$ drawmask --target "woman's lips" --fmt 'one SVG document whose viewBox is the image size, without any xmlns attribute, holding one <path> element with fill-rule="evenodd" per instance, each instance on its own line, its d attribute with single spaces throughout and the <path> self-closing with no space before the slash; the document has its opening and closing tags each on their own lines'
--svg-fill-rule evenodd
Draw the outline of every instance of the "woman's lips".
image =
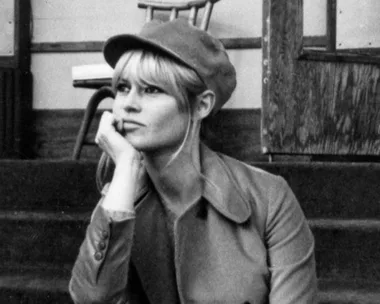
<svg viewBox="0 0 380 304">
<path fill-rule="evenodd" d="M 123 123 L 123 129 L 126 130 L 130 130 L 139 128 L 145 125 L 143 125 L 143 124 L 137 121 L 131 120 L 124 120 Z"/>
</svg>

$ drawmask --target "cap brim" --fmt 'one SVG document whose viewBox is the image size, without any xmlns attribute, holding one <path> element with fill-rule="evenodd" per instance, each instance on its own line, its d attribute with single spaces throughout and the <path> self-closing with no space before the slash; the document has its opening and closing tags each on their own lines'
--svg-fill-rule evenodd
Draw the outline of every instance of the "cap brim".
<svg viewBox="0 0 380 304">
<path fill-rule="evenodd" d="M 103 50 L 104 57 L 107 63 L 113 68 L 115 67 L 118 61 L 122 55 L 126 52 L 130 50 L 141 49 L 152 50 L 157 52 L 161 52 L 174 59 L 179 61 L 187 66 L 191 67 L 188 63 L 184 62 L 176 53 L 165 47 L 155 42 L 141 37 L 136 35 L 130 34 L 124 34 L 111 37 L 105 44 Z"/>
</svg>

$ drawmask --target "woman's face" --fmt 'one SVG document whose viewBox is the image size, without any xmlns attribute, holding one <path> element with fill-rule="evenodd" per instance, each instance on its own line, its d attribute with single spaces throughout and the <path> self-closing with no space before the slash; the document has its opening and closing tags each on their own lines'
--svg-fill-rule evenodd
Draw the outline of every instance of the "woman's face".
<svg viewBox="0 0 380 304">
<path fill-rule="evenodd" d="M 125 137 L 134 148 L 140 151 L 145 152 L 174 153 L 181 144 L 185 136 L 189 121 L 188 114 L 184 111 L 180 111 L 177 100 L 157 85 L 140 84 L 123 73 L 117 85 L 117 92 L 113 106 L 113 112 L 117 121 L 122 128 L 121 132 L 126 135 Z"/>
</svg>

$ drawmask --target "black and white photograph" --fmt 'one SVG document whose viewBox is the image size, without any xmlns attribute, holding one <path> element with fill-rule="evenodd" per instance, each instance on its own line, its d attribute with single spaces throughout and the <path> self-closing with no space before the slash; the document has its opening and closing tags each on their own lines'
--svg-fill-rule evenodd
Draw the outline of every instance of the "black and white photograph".
<svg viewBox="0 0 380 304">
<path fill-rule="evenodd" d="M 380 0 L 9 0 L 0 0 L 0 242 L 0 304 L 380 304 Z"/>
</svg>

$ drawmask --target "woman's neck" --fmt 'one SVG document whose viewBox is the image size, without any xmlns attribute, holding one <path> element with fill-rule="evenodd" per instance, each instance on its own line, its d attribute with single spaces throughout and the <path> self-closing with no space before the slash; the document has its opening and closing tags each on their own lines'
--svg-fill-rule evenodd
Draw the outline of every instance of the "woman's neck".
<svg viewBox="0 0 380 304">
<path fill-rule="evenodd" d="M 200 180 L 201 176 L 199 171 L 201 170 L 199 144 L 200 145 L 199 137 L 186 141 L 184 145 L 178 153 L 174 152 L 168 153 L 144 153 L 144 162 L 148 173 L 156 189 L 162 198 L 170 202 L 182 203 L 191 202 L 198 199 L 202 190 Z"/>
<path fill-rule="evenodd" d="M 193 165 L 200 169 L 199 156 L 199 139 L 191 141 L 191 144 L 187 143 L 184 144 L 183 147 L 179 147 L 175 149 L 167 150 L 163 151 L 145 152 L 141 153 L 143 154 L 144 163 L 148 171 L 158 173 L 164 170 L 172 164 L 178 157 L 186 155 L 187 158 L 192 161 Z"/>
</svg>

